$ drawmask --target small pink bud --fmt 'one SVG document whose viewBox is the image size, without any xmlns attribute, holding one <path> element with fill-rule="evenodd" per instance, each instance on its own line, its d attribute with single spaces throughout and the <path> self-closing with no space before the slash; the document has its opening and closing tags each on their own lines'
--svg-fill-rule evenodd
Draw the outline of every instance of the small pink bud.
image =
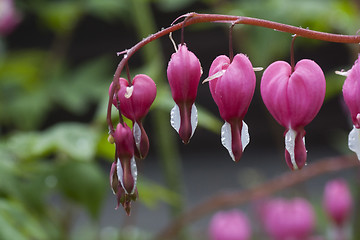
<svg viewBox="0 0 360 240">
<path fill-rule="evenodd" d="M 216 213 L 212 218 L 209 227 L 209 234 L 211 240 L 251 240 L 251 226 L 247 217 L 244 213 L 238 210 L 232 210 L 226 212 L 224 211 Z"/>
<path fill-rule="evenodd" d="M 110 184 L 112 188 L 113 192 L 117 197 L 118 205 L 121 203 L 129 216 L 130 213 L 131 201 L 135 201 L 137 197 L 137 191 L 136 187 L 137 177 L 137 169 L 135 160 L 134 155 L 134 142 L 132 133 L 130 128 L 124 122 L 124 125 L 119 123 L 116 128 L 114 135 L 115 146 L 116 148 L 115 161 L 112 165 L 110 173 Z"/>
<path fill-rule="evenodd" d="M 252 99 L 254 93 L 256 82 L 256 77 L 252 65 L 247 56 L 243 54 L 237 54 L 232 61 L 226 56 L 222 55 L 217 57 L 213 62 L 210 68 L 208 80 L 211 93 L 214 100 L 218 107 L 221 117 L 226 121 L 222 129 L 222 142 L 225 147 L 234 161 L 239 161 L 242 155 L 243 150 L 249 142 L 249 135 L 247 130 L 247 126 L 243 120 Z"/>
<path fill-rule="evenodd" d="M 272 115 L 282 126 L 286 128 L 285 135 L 285 154 L 286 160 L 290 168 L 294 170 L 302 168 L 306 162 L 306 150 L 304 142 L 304 138 L 305 132 L 302 128 L 311 122 L 321 108 L 325 95 L 326 84 L 324 75 L 320 67 L 313 61 L 305 59 L 298 62 L 295 67 L 293 73 L 290 65 L 283 61 L 278 61 L 271 64 L 264 72 L 261 82 L 261 94 L 264 102 L 267 108 Z"/>
<path fill-rule="evenodd" d="M 332 220 L 337 225 L 341 227 L 349 217 L 352 210 L 352 197 L 349 189 L 346 182 L 341 179 L 338 179 L 327 182 L 324 191 L 323 202 L 324 208 L 327 214 Z"/>
<path fill-rule="evenodd" d="M 185 44 L 179 46 L 177 52 L 172 54 L 171 58 L 168 64 L 167 75 L 173 98 L 176 104 L 174 108 L 171 111 L 171 124 L 173 127 L 179 134 L 184 143 L 188 143 L 196 128 L 197 124 L 197 111 L 194 104 L 197 94 L 197 90 L 202 72 L 199 60 L 192 52 L 188 50 Z"/>
<path fill-rule="evenodd" d="M 300 198 L 295 198 L 291 200 L 281 199 L 275 199 L 271 200 L 265 204 L 261 210 L 260 215 L 262 221 L 264 225 L 266 231 L 269 236 L 274 240 L 304 240 L 308 238 L 312 232 L 315 226 L 315 216 L 314 211 L 311 205 L 307 200 Z"/>
<path fill-rule="evenodd" d="M 360 161 L 360 62 L 359 64 L 360 54 L 352 67 L 348 72 L 347 77 L 344 83 L 343 88 L 343 96 L 346 104 L 350 112 L 352 121 L 354 126 L 348 137 L 348 143 L 350 150 L 354 151 L 357 155 L 357 156 Z"/>
</svg>

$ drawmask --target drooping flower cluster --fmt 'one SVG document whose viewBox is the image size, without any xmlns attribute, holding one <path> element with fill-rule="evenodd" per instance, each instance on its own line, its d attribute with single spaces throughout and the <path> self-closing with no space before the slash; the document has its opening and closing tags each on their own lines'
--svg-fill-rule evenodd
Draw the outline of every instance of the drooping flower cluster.
<svg viewBox="0 0 360 240">
<path fill-rule="evenodd" d="M 153 80 L 148 76 L 143 74 L 139 74 L 130 82 L 123 78 L 119 78 L 118 89 L 113 89 L 114 85 L 110 84 L 109 93 L 114 92 L 113 99 L 113 104 L 119 109 L 122 114 L 133 122 L 132 130 L 128 127 L 126 123 L 119 123 L 116 128 L 112 136 L 115 144 L 115 160 L 112 166 L 110 174 L 110 184 L 114 193 L 117 197 L 118 205 L 121 203 L 128 214 L 130 214 L 131 201 L 135 201 L 137 197 L 136 183 L 137 181 L 137 170 L 135 157 L 142 159 L 147 156 L 149 149 L 149 142 L 148 137 L 142 125 L 142 120 L 146 115 L 156 96 L 156 86 Z"/>
<path fill-rule="evenodd" d="M 305 144 L 305 128 L 315 117 L 319 111 L 325 98 L 326 84 L 324 74 L 319 65 L 308 59 L 304 59 L 295 64 L 291 65 L 283 61 L 277 61 L 269 65 L 262 75 L 260 86 L 261 96 L 266 107 L 277 122 L 285 128 L 285 159 L 288 166 L 293 170 L 301 169 L 306 165 L 307 155 Z M 118 109 L 121 114 L 132 121 L 133 125 L 131 130 L 122 120 L 111 135 L 116 145 L 116 157 L 111 170 L 110 181 L 118 200 L 129 213 L 130 202 L 136 199 L 136 164 L 134 156 L 141 159 L 147 156 L 149 149 L 149 139 L 143 127 L 142 122 L 156 96 L 156 85 L 148 75 L 138 74 L 132 81 L 121 78 L 109 87 L 110 101 Z M 212 62 L 208 76 L 203 82 L 209 82 L 209 87 L 212 97 L 218 108 L 221 117 L 225 122 L 221 129 L 221 142 L 236 163 L 241 159 L 244 150 L 250 141 L 248 127 L 244 120 L 254 94 L 256 83 L 256 76 L 252 64 L 247 56 L 241 53 L 230 58 L 224 55 L 220 55 Z M 181 43 L 172 55 L 167 68 L 167 76 L 175 106 L 170 110 L 170 124 L 178 133 L 183 142 L 188 144 L 198 124 L 198 115 L 195 103 L 198 87 L 202 73 L 200 61 L 193 52 L 189 51 L 185 43 Z M 360 64 L 357 60 L 349 72 L 343 88 L 344 99 L 350 110 L 354 127 L 349 136 L 349 147 L 360 156 Z M 122 141 L 128 141 L 126 146 Z M 129 150 L 132 144 L 132 152 Z"/>
</svg>

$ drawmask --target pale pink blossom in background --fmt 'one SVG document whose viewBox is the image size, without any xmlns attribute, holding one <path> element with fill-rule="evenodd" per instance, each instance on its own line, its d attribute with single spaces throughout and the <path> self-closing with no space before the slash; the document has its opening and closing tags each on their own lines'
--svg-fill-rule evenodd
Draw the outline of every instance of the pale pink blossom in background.
<svg viewBox="0 0 360 240">
<path fill-rule="evenodd" d="M 251 240 L 251 227 L 248 219 L 246 215 L 242 211 L 238 210 L 231 210 L 229 211 L 221 211 L 216 213 L 212 218 L 209 227 L 209 234 L 211 240 Z"/>
<path fill-rule="evenodd" d="M 12 0 L 0 0 L 0 35 L 6 35 L 12 32 L 18 24 L 20 21 L 20 16 L 16 9 Z"/>
</svg>

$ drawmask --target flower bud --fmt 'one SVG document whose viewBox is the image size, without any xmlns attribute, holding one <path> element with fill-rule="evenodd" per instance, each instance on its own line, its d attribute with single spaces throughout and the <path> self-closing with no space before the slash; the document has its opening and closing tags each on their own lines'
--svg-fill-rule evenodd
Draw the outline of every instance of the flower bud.
<svg viewBox="0 0 360 240">
<path fill-rule="evenodd" d="M 336 225 L 341 227 L 349 217 L 352 210 L 352 197 L 349 189 L 346 182 L 341 179 L 338 179 L 327 182 L 325 187 L 323 199 L 323 205 L 325 210 L 327 214 Z"/>
<path fill-rule="evenodd" d="M 274 199 L 269 201 L 265 204 L 261 210 L 260 215 L 262 222 L 264 225 L 265 230 L 270 237 L 275 240 L 303 240 L 308 238 L 312 232 L 315 226 L 315 216 L 314 211 L 311 205 L 307 200 L 300 198 L 295 198 L 291 200 L 281 199 Z"/>
<path fill-rule="evenodd" d="M 130 213 L 131 201 L 135 201 L 137 197 L 137 191 L 136 187 L 137 177 L 137 169 L 135 160 L 134 155 L 134 142 L 131 130 L 124 122 L 124 125 L 119 123 L 116 128 L 114 135 L 115 146 L 116 148 L 115 161 L 112 165 L 110 173 L 110 184 L 112 188 L 113 192 L 117 197 L 118 204 L 117 207 L 121 203 L 129 216 Z"/>
<path fill-rule="evenodd" d="M 180 137 L 184 143 L 188 143 L 196 128 L 197 124 L 197 111 L 194 103 L 196 98 L 198 86 L 202 72 L 201 66 L 198 58 L 192 52 L 188 50 L 185 44 L 181 44 L 176 52 L 172 54 L 171 58 L 168 64 L 167 75 L 173 98 L 176 104 L 171 111 L 171 126 L 179 133 Z"/>
<path fill-rule="evenodd" d="M 348 143 L 350 150 L 354 151 L 357 155 L 357 156 L 360 161 L 360 62 L 359 64 L 360 54 L 352 67 L 348 72 L 347 77 L 344 83 L 343 88 L 343 96 L 346 104 L 350 112 L 353 124 L 353 128 L 349 135 L 348 139 Z"/>
<path fill-rule="evenodd" d="M 248 128 L 243 119 L 248 109 L 254 93 L 256 82 L 256 77 L 252 65 L 247 56 L 243 54 L 237 54 L 232 61 L 226 56 L 222 55 L 217 57 L 212 64 L 209 71 L 209 77 L 204 81 L 210 81 L 209 84 L 210 90 L 213 98 L 218 107 L 221 117 L 226 121 L 222 128 L 222 143 L 227 150 L 234 161 L 239 161 L 246 146 L 249 142 Z"/>
<path fill-rule="evenodd" d="M 306 150 L 304 140 L 305 132 L 303 128 L 312 121 L 320 109 L 324 99 L 326 84 L 324 75 L 320 67 L 313 61 L 305 59 L 298 62 L 295 67 L 293 73 L 290 65 L 283 61 L 278 61 L 271 64 L 264 72 L 261 82 L 261 93 L 264 103 L 271 114 L 282 126 L 286 128 L 285 133 L 285 155 L 286 161 L 292 170 L 300 169 L 306 164 Z"/>
<path fill-rule="evenodd" d="M 211 240 L 251 240 L 251 226 L 247 217 L 244 213 L 238 210 L 232 210 L 226 212 L 224 211 L 216 213 L 212 218 L 209 227 L 209 234 Z"/>
</svg>

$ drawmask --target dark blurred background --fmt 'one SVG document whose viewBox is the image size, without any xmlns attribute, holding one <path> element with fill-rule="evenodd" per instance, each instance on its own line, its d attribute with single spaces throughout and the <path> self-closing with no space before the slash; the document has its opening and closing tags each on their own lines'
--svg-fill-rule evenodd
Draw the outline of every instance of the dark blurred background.
<svg viewBox="0 0 360 240">
<path fill-rule="evenodd" d="M 130 59 L 130 71 L 132 76 L 138 73 L 148 74 L 157 84 L 158 94 L 152 109 L 144 122 L 151 146 L 148 158 L 139 162 L 139 201 L 134 203 L 132 217 L 126 217 L 122 209 L 114 210 L 116 202 L 108 183 L 108 176 L 115 149 L 107 141 L 106 111 L 109 85 L 120 58 L 116 53 L 129 48 L 148 35 L 168 26 L 179 16 L 188 12 L 229 14 L 256 17 L 320 31 L 356 35 L 359 28 L 359 2 L 348 0 L 323 0 L 315 1 L 293 0 L 102 0 L 44 0 L 22 1 L 0 0 L 0 239 L 146 239 L 167 225 L 173 217 L 206 198 L 226 189 L 241 190 L 255 185 L 289 170 L 284 160 L 283 128 L 269 115 L 261 99 L 259 87 L 262 72 L 257 72 L 257 89 L 245 119 L 249 127 L 251 141 L 239 163 L 234 164 L 220 141 L 220 130 L 222 123 L 207 84 L 199 86 L 196 104 L 199 109 L 199 125 L 190 143 L 184 146 L 169 123 L 169 112 L 173 104 L 166 78 L 166 67 L 174 48 L 169 39 L 164 37 L 149 44 Z M 327 81 L 327 92 L 324 104 L 317 117 L 305 129 L 309 164 L 325 157 L 351 153 L 347 148 L 347 135 L 352 126 L 340 93 L 345 77 L 335 75 L 335 70 L 348 70 L 357 58 L 358 48 L 357 44 L 338 44 L 300 38 L 295 39 L 295 61 L 306 58 L 316 61 L 324 71 Z M 255 67 L 265 67 L 275 60 L 289 61 L 292 35 L 252 26 L 234 26 L 234 52 L 247 54 Z M 228 24 L 204 23 L 185 28 L 185 41 L 190 51 L 194 52 L 200 60 L 204 73 L 201 80 L 206 78 L 212 61 L 220 54 L 228 55 Z M 319 202 L 319 192 L 325 180 L 320 178 L 314 184 L 308 183 L 281 193 L 288 196 L 303 195 Z M 187 239 L 206 239 L 207 217 L 192 227 Z M 335 174 L 355 179 L 354 171 Z M 174 32 L 174 41 L 180 43 L 180 32 Z M 117 115 L 113 114 L 113 123 L 118 121 Z"/>
</svg>

